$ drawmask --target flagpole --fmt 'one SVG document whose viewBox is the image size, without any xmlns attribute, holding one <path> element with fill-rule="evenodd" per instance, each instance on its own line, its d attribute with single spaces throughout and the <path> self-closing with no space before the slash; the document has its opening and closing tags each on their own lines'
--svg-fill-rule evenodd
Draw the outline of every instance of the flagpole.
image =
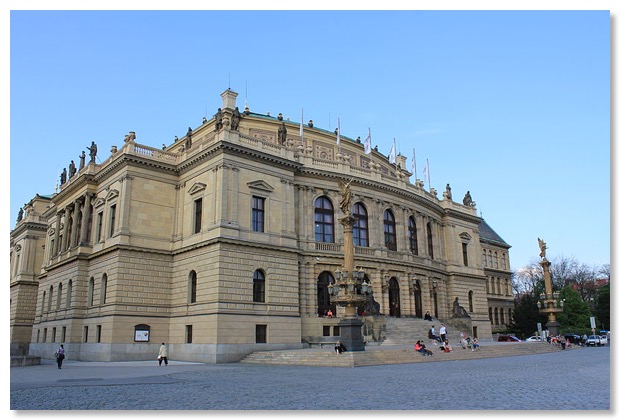
<svg viewBox="0 0 620 420">
<path fill-rule="evenodd" d="M 426 159 L 427 163 L 427 169 L 428 167 L 427 171 L 428 173 L 427 176 L 428 174 L 429 189 L 430 191 L 431 185 L 430 171 L 430 167 L 429 163 L 428 158 Z"/>
</svg>

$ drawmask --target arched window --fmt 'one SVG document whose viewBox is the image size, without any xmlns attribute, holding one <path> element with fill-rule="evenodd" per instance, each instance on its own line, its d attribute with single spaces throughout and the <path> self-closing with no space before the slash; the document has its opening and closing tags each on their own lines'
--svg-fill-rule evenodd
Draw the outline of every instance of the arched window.
<svg viewBox="0 0 620 420">
<path fill-rule="evenodd" d="M 319 197 L 315 202 L 315 242 L 325 242 L 334 243 L 334 210 L 331 201 L 326 197 Z"/>
<path fill-rule="evenodd" d="M 52 307 L 53 293 L 53 285 L 51 285 L 49 289 L 49 295 L 47 311 L 51 311 Z"/>
<path fill-rule="evenodd" d="M 196 272 L 193 270 L 189 273 L 188 282 L 188 302 L 191 303 L 196 303 L 197 289 L 197 276 Z"/>
<path fill-rule="evenodd" d="M 366 209 L 362 203 L 354 203 L 352 211 L 352 215 L 357 219 L 353 228 L 353 241 L 355 246 L 365 247 L 369 247 L 368 222 L 368 215 Z"/>
<path fill-rule="evenodd" d="M 433 259 L 434 258 L 433 245 L 431 222 L 428 222 L 426 226 L 427 228 L 427 234 L 428 254 L 431 259 Z"/>
<path fill-rule="evenodd" d="M 411 252 L 415 255 L 418 255 L 418 248 L 417 231 L 417 227 L 415 222 L 415 218 L 412 216 L 410 216 L 408 222 L 408 231 L 409 243 Z"/>
<path fill-rule="evenodd" d="M 505 325 L 504 308 L 500 308 L 500 325 Z"/>
<path fill-rule="evenodd" d="M 384 229 L 385 245 L 387 249 L 393 251 L 397 251 L 396 232 L 396 225 L 394 216 L 391 210 L 387 209 L 384 213 Z"/>
<path fill-rule="evenodd" d="M 473 303 L 473 291 L 470 290 L 468 294 L 469 312 L 470 314 L 474 312 Z"/>
<path fill-rule="evenodd" d="M 59 310 L 61 307 L 61 302 L 63 286 L 62 281 L 58 286 L 57 296 L 56 303 L 56 310 Z"/>
<path fill-rule="evenodd" d="M 253 302 L 260 302 L 265 303 L 265 273 L 261 270 L 255 270 L 253 277 Z"/>
<path fill-rule="evenodd" d="M 104 273 L 102 277 L 101 283 L 100 298 L 100 304 L 102 305 L 106 303 L 107 295 L 107 287 L 108 281 L 107 274 Z"/>
<path fill-rule="evenodd" d="M 487 259 L 486 250 L 483 250 L 482 253 L 482 260 L 483 266 L 487 266 Z"/>
<path fill-rule="evenodd" d="M 491 307 L 488 308 L 489 315 L 489 319 L 492 325 L 493 325 L 493 311 Z"/>
<path fill-rule="evenodd" d="M 46 292 L 44 291 L 42 296 L 41 305 L 41 313 L 43 314 L 45 310 Z"/>
<path fill-rule="evenodd" d="M 495 308 L 494 311 L 495 324 L 498 325 L 500 325 L 498 313 L 498 308 Z"/>
<path fill-rule="evenodd" d="M 93 305 L 94 291 L 94 279 L 92 276 L 89 281 L 88 290 L 88 303 L 87 301 L 88 306 L 92 306 Z"/>
<path fill-rule="evenodd" d="M 72 304 L 72 291 L 73 285 L 72 280 L 69 280 L 67 289 L 66 304 L 66 309 L 71 308 Z"/>
</svg>

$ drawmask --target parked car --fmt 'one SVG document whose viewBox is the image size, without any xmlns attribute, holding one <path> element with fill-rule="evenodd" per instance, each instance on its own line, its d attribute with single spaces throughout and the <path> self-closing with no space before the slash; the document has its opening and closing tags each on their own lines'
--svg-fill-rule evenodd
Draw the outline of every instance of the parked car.
<svg viewBox="0 0 620 420">
<path fill-rule="evenodd" d="M 538 336 L 532 336 L 525 339 L 526 342 L 540 342 L 544 341 L 542 337 Z"/>
<path fill-rule="evenodd" d="M 587 346 L 599 346 L 607 344 L 607 340 L 606 335 L 604 338 L 599 335 L 590 335 L 587 340 L 586 343 Z"/>
<path fill-rule="evenodd" d="M 563 334 L 566 339 L 570 341 L 571 344 L 580 345 L 582 338 L 580 335 L 576 334 L 572 334 L 568 333 L 570 334 Z"/>
<path fill-rule="evenodd" d="M 498 338 L 498 342 L 521 342 L 521 340 L 514 336 L 504 335 L 500 335 Z"/>
<path fill-rule="evenodd" d="M 606 335 L 601 335 L 600 338 L 601 345 L 603 346 L 607 344 L 608 344 L 608 339 Z"/>
</svg>

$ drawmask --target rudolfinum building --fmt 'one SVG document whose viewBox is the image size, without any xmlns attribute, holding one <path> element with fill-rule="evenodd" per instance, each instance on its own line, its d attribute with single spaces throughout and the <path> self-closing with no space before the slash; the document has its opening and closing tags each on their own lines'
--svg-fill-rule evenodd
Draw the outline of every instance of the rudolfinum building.
<svg viewBox="0 0 620 420">
<path fill-rule="evenodd" d="M 373 289 L 358 312 L 366 341 L 382 341 L 382 330 L 387 318 L 422 318 L 427 312 L 439 320 L 451 318 L 456 307 L 467 315 L 459 318 L 464 331 L 484 339 L 509 325 L 513 306 L 508 245 L 487 225 L 469 199 L 453 201 L 449 187 L 439 198 L 435 189 L 428 190 L 406 170 L 406 158 L 399 154 L 394 160 L 364 145 L 365 141 L 344 136 L 298 121 L 237 109 L 236 93 L 229 89 L 221 93 L 222 104 L 216 115 L 162 149 L 144 144 L 134 131 L 110 149 L 96 151 L 96 144 L 86 145 L 90 152 L 61 176 L 59 188 L 51 197 L 37 194 L 21 211 L 11 235 L 10 281 L 11 295 L 11 353 L 50 358 L 61 342 L 72 360 L 97 361 L 154 360 L 162 342 L 168 345 L 171 359 L 217 363 L 237 362 L 253 351 L 302 348 L 326 336 L 338 336 L 339 315 L 345 312 L 330 301 L 330 287 L 343 266 L 343 234 L 340 184 L 350 183 L 355 265 Z"/>
</svg>

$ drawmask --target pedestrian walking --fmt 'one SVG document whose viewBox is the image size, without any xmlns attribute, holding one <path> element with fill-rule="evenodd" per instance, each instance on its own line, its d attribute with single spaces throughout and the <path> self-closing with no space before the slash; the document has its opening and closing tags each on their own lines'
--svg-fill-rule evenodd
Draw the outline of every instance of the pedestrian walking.
<svg viewBox="0 0 620 420">
<path fill-rule="evenodd" d="M 167 367 L 168 363 L 168 351 L 166 346 L 163 342 L 159 349 L 158 360 L 159 362 L 159 366 L 161 366 L 162 362 L 163 361 Z"/>
<path fill-rule="evenodd" d="M 59 369 L 63 368 L 62 367 L 62 364 L 65 357 L 65 351 L 64 346 L 62 343 L 56 352 L 55 355 L 58 368 Z"/>
</svg>

